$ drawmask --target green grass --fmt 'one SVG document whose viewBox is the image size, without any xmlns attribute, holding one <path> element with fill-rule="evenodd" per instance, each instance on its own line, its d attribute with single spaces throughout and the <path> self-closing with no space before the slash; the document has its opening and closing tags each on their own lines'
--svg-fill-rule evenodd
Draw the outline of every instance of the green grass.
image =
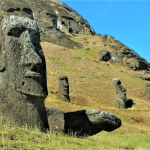
<svg viewBox="0 0 150 150">
<path fill-rule="evenodd" d="M 108 150 L 106 149 L 113 150 L 149 150 L 150 144 L 150 131 L 149 126 L 145 126 L 144 127 L 142 123 L 134 123 L 131 125 L 129 125 L 129 121 L 127 121 L 127 116 L 124 116 L 122 119 L 123 124 L 121 128 L 116 130 L 112 132 L 107 132 L 103 131 L 100 133 L 96 135 L 89 137 L 82 138 L 78 138 L 74 136 L 48 132 L 46 133 L 42 133 L 36 130 L 25 128 L 16 127 L 2 122 L 2 119 L 0 122 L 0 149 L 15 150 L 79 150 L 77 149 L 86 150 Z"/>
</svg>

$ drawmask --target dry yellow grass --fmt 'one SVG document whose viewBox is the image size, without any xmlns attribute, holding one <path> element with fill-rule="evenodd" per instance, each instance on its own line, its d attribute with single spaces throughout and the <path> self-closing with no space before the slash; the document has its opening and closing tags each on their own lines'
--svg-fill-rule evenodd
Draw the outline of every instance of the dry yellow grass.
<svg viewBox="0 0 150 150">
<path fill-rule="evenodd" d="M 55 107 L 60 108 L 66 111 L 70 111 L 88 108 L 97 108 L 106 110 L 113 109 L 111 110 L 117 109 L 114 107 L 116 96 L 112 82 L 112 79 L 118 77 L 122 81 L 122 85 L 127 88 L 127 97 L 134 100 L 135 104 L 130 110 L 149 110 L 150 106 L 150 103 L 145 100 L 146 97 L 145 92 L 145 85 L 147 81 L 142 80 L 133 76 L 137 74 L 142 74 L 142 71 L 135 72 L 120 64 L 111 64 L 108 66 L 106 62 L 98 62 L 98 52 L 102 49 L 104 49 L 103 43 L 100 36 L 84 36 L 82 35 L 74 37 L 74 40 L 79 41 L 85 46 L 85 48 L 81 49 L 69 49 L 49 43 L 44 42 L 42 45 L 45 54 L 47 66 L 47 81 L 48 85 L 49 95 L 46 101 L 46 105 L 50 107 Z M 58 77 L 61 75 L 67 75 L 69 79 L 70 89 L 71 104 L 65 104 L 69 106 L 63 109 L 64 102 L 56 98 L 55 94 L 50 93 L 52 92 L 56 93 L 58 86 Z M 91 48 L 87 50 L 86 47 L 88 47 Z M 105 45 L 105 50 L 107 47 Z"/>
</svg>

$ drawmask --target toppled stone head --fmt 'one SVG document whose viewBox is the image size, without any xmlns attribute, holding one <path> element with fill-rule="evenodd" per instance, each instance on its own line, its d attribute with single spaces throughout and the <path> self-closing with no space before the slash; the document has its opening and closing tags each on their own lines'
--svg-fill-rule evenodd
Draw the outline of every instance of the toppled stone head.
<svg viewBox="0 0 150 150">
<path fill-rule="evenodd" d="M 49 122 L 50 130 L 52 131 L 59 132 L 63 132 L 67 134 L 71 134 L 69 133 L 79 136 L 90 136 L 98 133 L 102 131 L 103 130 L 109 132 L 110 132 L 120 127 L 122 123 L 121 124 L 121 120 L 118 117 L 113 114 L 108 112 L 102 111 L 95 109 L 82 110 L 73 112 L 66 112 L 66 113 L 55 109 L 49 108 L 47 108 L 48 122 Z"/>
<path fill-rule="evenodd" d="M 68 77 L 66 76 L 61 76 L 58 78 L 59 80 L 58 94 L 58 98 L 65 101 L 70 102 L 69 91 L 69 86 Z"/>
<path fill-rule="evenodd" d="M 44 102 L 45 99 L 48 94 L 47 90 L 46 73 L 46 68 L 45 59 L 40 43 L 40 36 L 38 27 L 36 22 L 32 19 L 26 17 L 22 17 L 13 15 L 11 15 L 4 18 L 2 22 L 0 35 L 1 39 L 0 60 L 0 69 L 1 73 L 0 80 L 0 96 L 1 106 L 0 110 L 3 115 L 11 121 L 9 122 L 14 122 L 22 126 L 27 124 L 32 127 L 36 127 L 42 130 L 48 128 L 48 125 Z"/>
<path fill-rule="evenodd" d="M 126 94 L 127 89 L 126 89 L 121 85 L 121 81 L 117 78 L 113 79 L 113 82 L 116 93 L 117 94 L 116 105 L 118 108 L 126 108 L 126 103 L 127 99 Z"/>
</svg>

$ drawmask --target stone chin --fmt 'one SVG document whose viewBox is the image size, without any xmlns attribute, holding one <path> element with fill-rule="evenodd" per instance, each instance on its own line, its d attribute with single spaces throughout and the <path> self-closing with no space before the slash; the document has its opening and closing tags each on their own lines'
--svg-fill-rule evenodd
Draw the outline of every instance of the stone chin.
<svg viewBox="0 0 150 150">
<path fill-rule="evenodd" d="M 62 90 L 62 95 L 67 96 L 69 95 L 69 90 L 68 89 L 63 91 Z"/>
</svg>

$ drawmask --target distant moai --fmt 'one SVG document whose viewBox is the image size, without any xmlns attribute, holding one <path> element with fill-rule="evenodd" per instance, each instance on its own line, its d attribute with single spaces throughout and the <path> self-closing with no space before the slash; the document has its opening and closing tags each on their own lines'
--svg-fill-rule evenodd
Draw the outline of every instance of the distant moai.
<svg viewBox="0 0 150 150">
<path fill-rule="evenodd" d="M 117 97 L 116 102 L 116 107 L 119 108 L 127 108 L 126 105 L 127 100 L 126 93 L 127 89 L 126 89 L 121 85 L 121 81 L 117 78 L 113 79 L 113 82 Z"/>
<path fill-rule="evenodd" d="M 57 79 L 59 80 L 58 89 L 58 98 L 64 101 L 69 102 L 70 102 L 69 90 L 69 86 L 68 77 L 66 76 L 61 76 Z"/>
<path fill-rule="evenodd" d="M 147 100 L 150 101 L 150 82 L 148 82 L 145 87 L 146 91 Z"/>
<path fill-rule="evenodd" d="M 18 11 L 12 8 L 7 10 L 8 14 L 2 21 L 0 32 L 0 93 L 0 114 L 7 120 L 11 123 L 14 123 L 21 126 L 26 126 L 36 128 L 42 131 L 44 131 L 49 128 L 48 123 L 44 102 L 44 101 L 48 94 L 47 87 L 46 70 L 46 66 L 45 59 L 40 42 L 40 35 L 37 23 L 33 19 L 32 10 L 28 8 L 21 10 L 18 7 Z M 12 12 L 15 11 L 15 13 Z"/>
</svg>

